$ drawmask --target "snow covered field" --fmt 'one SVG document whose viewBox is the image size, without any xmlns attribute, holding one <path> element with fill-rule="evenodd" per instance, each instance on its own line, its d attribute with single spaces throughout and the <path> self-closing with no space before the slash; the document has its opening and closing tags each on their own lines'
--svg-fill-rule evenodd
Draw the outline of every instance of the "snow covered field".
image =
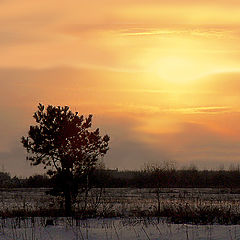
<svg viewBox="0 0 240 240">
<path fill-rule="evenodd" d="M 120 188 L 111 188 L 107 190 L 106 188 L 99 199 L 99 189 L 92 189 L 90 193 L 89 192 L 88 205 L 89 209 L 96 209 L 101 212 L 106 212 L 106 216 L 110 212 L 119 215 L 134 215 L 135 212 L 144 211 L 147 213 L 157 208 L 157 201 L 156 194 L 154 189 Z M 176 207 L 184 205 L 187 203 L 191 208 L 195 208 L 199 206 L 214 206 L 224 208 L 230 208 L 236 212 L 240 212 L 240 208 L 239 204 L 240 200 L 240 191 L 232 193 L 226 189 L 225 190 L 213 189 L 204 189 L 191 188 L 187 189 L 162 189 L 160 195 L 162 208 L 169 208 L 169 206 Z M 61 204 L 59 198 L 48 195 L 45 194 L 46 189 L 40 188 L 31 189 L 31 188 L 22 188 L 17 189 L 0 189 L 0 211 L 22 210 L 27 211 L 59 208 Z M 81 198 L 78 203 L 75 204 L 76 209 L 81 209 Z"/>
<path fill-rule="evenodd" d="M 148 216 L 148 213 L 156 209 L 157 203 L 156 194 L 153 189 L 107 189 L 100 198 L 101 202 L 96 202 L 98 194 L 97 189 L 93 189 L 89 196 L 88 203 L 89 210 L 95 208 L 108 216 L 123 216 L 123 218 L 95 218 L 77 221 L 71 218 L 49 218 L 54 224 L 46 226 L 47 217 L 23 218 L 0 218 L 0 240 L 83 240 L 87 239 L 92 240 L 134 240 L 151 239 L 170 240 L 240 240 L 240 225 L 219 225 L 215 224 L 209 225 L 171 224 L 167 222 L 167 218 L 158 222 L 156 218 L 136 218 L 139 216 Z M 227 190 L 209 189 L 163 189 L 161 193 L 161 210 L 167 212 L 172 211 L 176 214 L 183 213 L 203 213 L 199 216 L 205 216 L 217 210 L 222 218 L 236 214 L 236 223 L 240 223 L 239 217 L 240 209 L 240 191 L 232 192 Z M 22 209 L 24 213 L 31 213 L 32 210 L 49 210 L 59 207 L 59 199 L 44 194 L 46 189 L 1 189 L 0 194 L 0 211 L 4 212 Z"/>
<path fill-rule="evenodd" d="M 35 218 L 34 221 L 31 219 L 24 219 L 20 221 L 16 218 L 1 220 L 0 235 L 0 240 L 81 240 L 85 239 L 94 240 L 131 240 L 135 239 L 138 240 L 142 239 L 151 240 L 206 240 L 235 240 L 240 239 L 240 225 L 197 225 L 175 224 L 170 224 L 163 222 L 158 223 L 157 219 L 150 220 L 125 218 L 126 219 L 91 219 L 79 221 L 77 227 L 76 222 L 69 218 L 60 218 L 54 219 L 54 226 L 45 226 L 46 218 Z"/>
</svg>

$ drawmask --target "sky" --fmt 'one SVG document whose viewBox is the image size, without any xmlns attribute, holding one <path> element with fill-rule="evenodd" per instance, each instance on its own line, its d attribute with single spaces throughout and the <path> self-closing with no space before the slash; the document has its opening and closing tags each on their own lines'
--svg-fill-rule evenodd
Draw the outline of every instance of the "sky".
<svg viewBox="0 0 240 240">
<path fill-rule="evenodd" d="M 46 0 L 39 1 L 21 0 L 1 0 L 0 5 L 0 133 L 0 170 L 4 170 L 18 176 L 28 176 L 42 171 L 42 167 L 32 167 L 26 160 L 26 154 L 20 142 L 21 136 L 26 136 L 30 125 L 35 124 L 32 117 L 37 108 L 38 104 L 62 106 L 68 105 L 71 109 L 85 115 L 93 114 L 93 128 L 100 127 L 101 134 L 109 134 L 111 138 L 110 149 L 104 160 L 106 167 L 122 169 L 142 169 L 145 163 L 169 161 L 174 161 L 178 167 L 195 165 L 201 169 L 221 168 L 240 163 L 240 44 L 240 2 L 236 0 L 218 0 L 214 1 L 202 0 L 113 0 L 70 0 L 66 1 Z"/>
</svg>

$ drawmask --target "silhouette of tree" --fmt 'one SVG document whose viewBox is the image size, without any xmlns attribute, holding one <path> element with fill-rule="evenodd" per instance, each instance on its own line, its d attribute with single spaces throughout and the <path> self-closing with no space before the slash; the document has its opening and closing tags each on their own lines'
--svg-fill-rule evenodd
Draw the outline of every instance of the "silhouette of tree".
<svg viewBox="0 0 240 240">
<path fill-rule="evenodd" d="M 91 132 L 92 120 L 92 114 L 85 118 L 83 115 L 79 115 L 70 111 L 68 106 L 63 107 L 50 105 L 45 109 L 44 105 L 39 104 L 38 109 L 33 116 L 37 124 L 35 126 L 31 126 L 27 137 L 22 137 L 21 141 L 28 153 L 27 160 L 31 161 L 32 165 L 44 164 L 44 169 L 48 169 L 47 174 L 55 180 L 55 186 L 51 192 L 57 195 L 62 195 L 65 199 L 65 210 L 67 215 L 70 215 L 72 210 L 72 201 L 77 196 L 80 185 L 84 177 L 89 175 L 94 170 L 99 157 L 104 156 L 108 150 L 108 144 L 110 139 L 108 135 L 101 136 L 98 128 Z"/>
<path fill-rule="evenodd" d="M 160 216 L 161 204 L 162 199 L 161 194 L 163 186 L 164 187 L 170 187 L 170 185 L 172 181 L 171 177 L 175 175 L 173 174 L 176 170 L 174 161 L 164 161 L 162 162 L 154 163 L 150 164 L 146 164 L 145 167 L 144 172 L 147 173 L 148 177 L 151 177 L 147 180 L 150 180 L 150 186 L 155 188 L 154 191 L 157 201 L 157 212 L 158 216 Z"/>
</svg>

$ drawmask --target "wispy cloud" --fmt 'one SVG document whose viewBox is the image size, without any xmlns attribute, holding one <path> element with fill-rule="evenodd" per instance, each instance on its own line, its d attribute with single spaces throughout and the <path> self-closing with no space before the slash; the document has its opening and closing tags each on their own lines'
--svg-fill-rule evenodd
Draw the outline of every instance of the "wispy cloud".
<svg viewBox="0 0 240 240">
<path fill-rule="evenodd" d="M 120 33 L 124 36 L 148 36 L 148 35 L 152 36 L 156 35 L 157 36 L 175 36 L 179 35 L 184 36 L 182 35 L 189 36 L 203 37 L 212 38 L 223 38 L 233 33 L 232 31 L 229 31 L 225 29 L 209 29 L 208 26 L 202 29 L 197 27 L 195 28 L 188 27 L 182 28 L 170 28 L 160 27 L 158 28 L 132 28 L 120 31 Z"/>
<path fill-rule="evenodd" d="M 219 114 L 231 112 L 236 112 L 237 110 L 227 106 L 201 106 L 203 107 L 198 107 L 180 108 L 166 110 L 172 112 L 177 112 L 185 114 Z"/>
<path fill-rule="evenodd" d="M 180 108 L 182 107 L 170 108 L 162 107 L 155 105 L 145 105 L 133 104 L 125 105 L 121 104 L 117 104 L 112 107 L 112 108 L 108 109 L 108 111 L 115 112 L 122 112 L 134 114 L 142 114 L 159 115 L 163 114 L 192 115 L 196 114 L 205 115 L 212 115 L 230 113 L 239 113 L 240 111 L 239 109 L 234 108 L 226 106 L 210 106 L 192 107 L 188 107 Z"/>
<path fill-rule="evenodd" d="M 196 26 L 188 24 L 175 24 L 171 25 L 163 24 L 156 25 L 150 24 L 73 24 L 71 25 L 67 25 L 62 29 L 66 34 L 77 35 L 95 32 L 109 32 L 121 35 L 122 36 L 155 36 L 153 35 L 160 36 L 179 36 L 177 35 L 184 36 L 191 36 L 213 38 L 223 38 L 233 36 L 239 36 L 239 25 L 206 25 L 208 24 L 200 25 L 196 25 Z"/>
</svg>

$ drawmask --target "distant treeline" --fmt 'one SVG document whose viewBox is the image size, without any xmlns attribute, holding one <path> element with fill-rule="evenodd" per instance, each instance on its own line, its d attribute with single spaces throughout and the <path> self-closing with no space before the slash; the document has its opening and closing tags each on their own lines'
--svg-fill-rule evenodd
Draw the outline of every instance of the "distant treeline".
<svg viewBox="0 0 240 240">
<path fill-rule="evenodd" d="M 37 175 L 31 176 L 27 178 L 19 178 L 15 176 L 13 177 L 11 177 L 9 173 L 5 172 L 0 172 L 0 188 L 29 188 L 27 187 L 34 188 L 47 187 L 51 187 L 51 181 L 48 176 L 44 175 Z"/>
<path fill-rule="evenodd" d="M 133 187 L 142 188 L 218 188 L 240 188 L 240 170 L 204 170 L 188 169 L 180 170 L 172 169 L 168 170 L 155 168 L 151 170 L 133 171 L 104 170 L 103 169 L 97 170 L 89 177 L 89 183 L 92 187 L 117 188 Z M 43 187 L 48 188 L 53 186 L 52 180 L 46 175 L 36 175 L 25 178 L 11 177 L 9 173 L 0 172 L 0 188 L 36 188 Z"/>
<path fill-rule="evenodd" d="M 209 188 L 240 188 L 240 170 L 197 170 L 195 169 L 177 170 L 174 169 L 170 170 L 154 169 L 156 170 L 144 171 L 106 171 L 98 174 L 99 180 L 95 182 L 100 184 L 98 186 L 103 185 L 106 187 L 126 187 L 149 188 Z"/>
</svg>

